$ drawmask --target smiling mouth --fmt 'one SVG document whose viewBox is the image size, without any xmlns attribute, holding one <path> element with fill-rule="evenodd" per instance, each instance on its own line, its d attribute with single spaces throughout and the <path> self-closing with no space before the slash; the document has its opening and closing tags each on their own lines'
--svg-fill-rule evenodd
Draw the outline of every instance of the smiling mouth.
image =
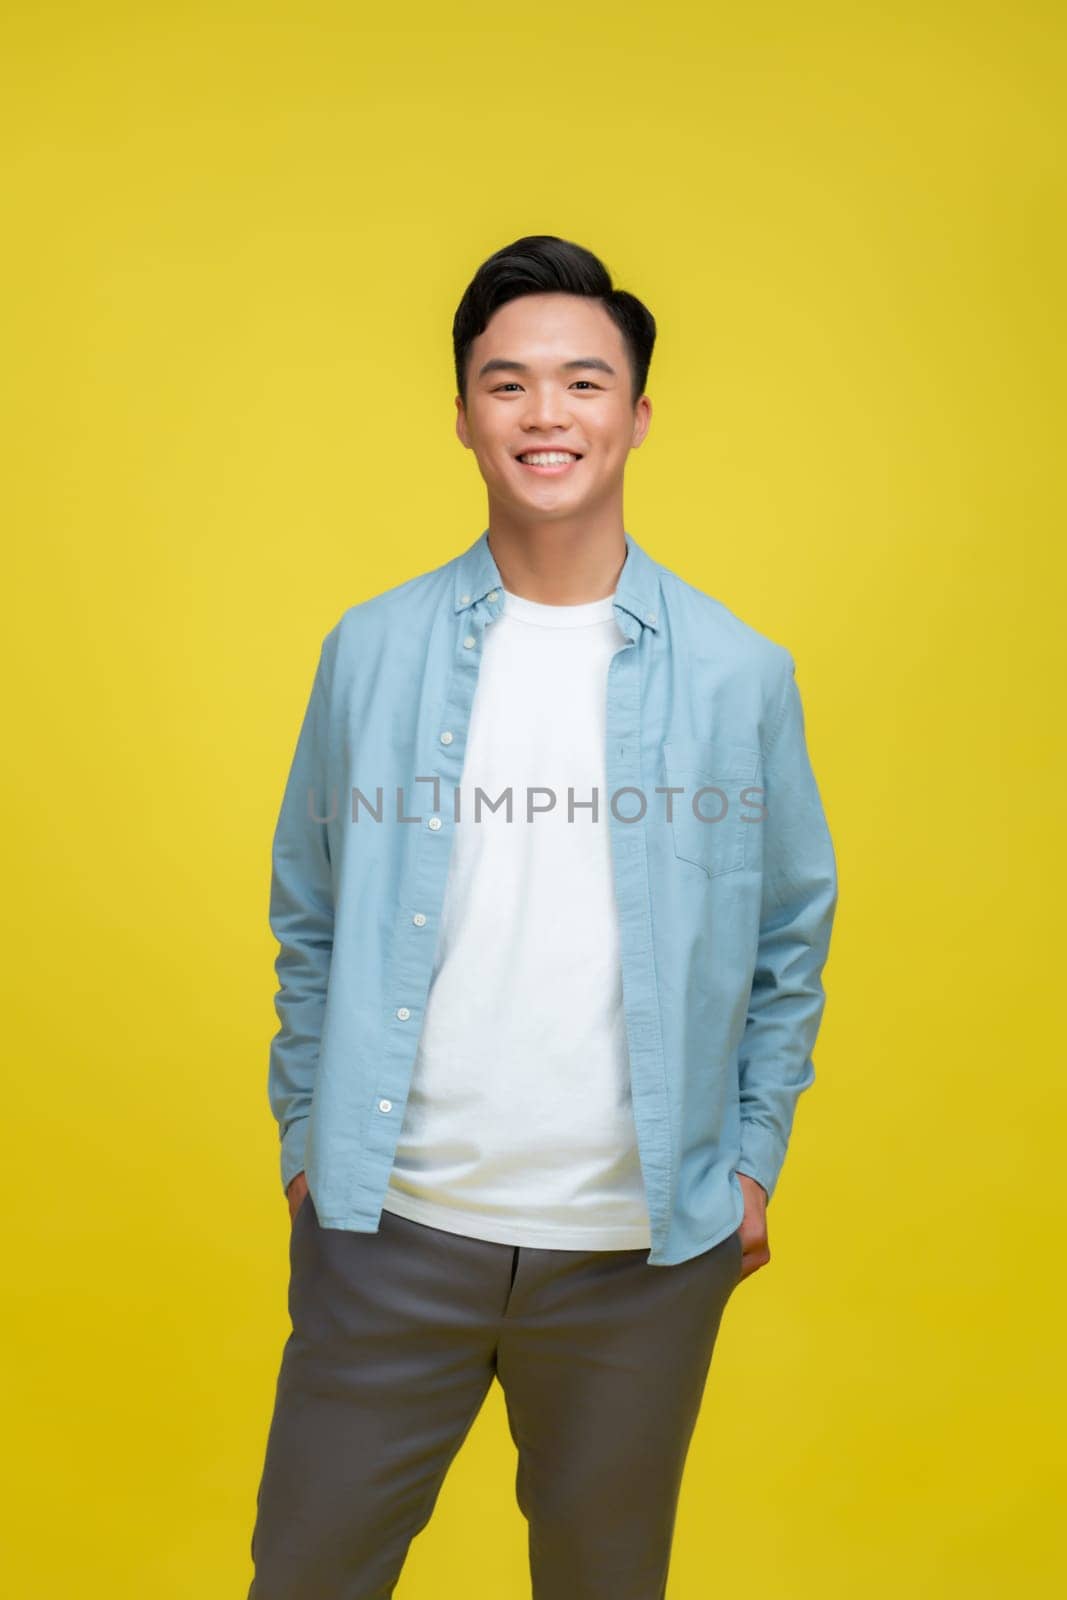
<svg viewBox="0 0 1067 1600">
<path fill-rule="evenodd" d="M 583 457 L 575 452 L 551 451 L 534 451 L 526 452 L 515 458 L 518 464 L 526 470 L 545 476 L 554 476 L 561 475 L 573 468 Z"/>
</svg>

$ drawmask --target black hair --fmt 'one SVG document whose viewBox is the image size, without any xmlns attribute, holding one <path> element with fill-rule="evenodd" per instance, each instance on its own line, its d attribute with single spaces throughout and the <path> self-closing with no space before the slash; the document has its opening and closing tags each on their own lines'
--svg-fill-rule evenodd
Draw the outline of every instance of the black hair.
<svg viewBox="0 0 1067 1600">
<path fill-rule="evenodd" d="M 632 379 L 632 402 L 635 406 L 644 391 L 656 336 L 656 325 L 653 315 L 641 301 L 626 291 L 613 288 L 610 272 L 593 252 L 556 236 L 536 235 L 523 237 L 495 252 L 479 267 L 461 299 L 453 320 L 453 341 L 457 390 L 466 405 L 466 369 L 471 344 L 484 330 L 494 312 L 509 301 L 525 295 L 558 292 L 597 298 L 620 329 L 629 357 Z"/>
</svg>

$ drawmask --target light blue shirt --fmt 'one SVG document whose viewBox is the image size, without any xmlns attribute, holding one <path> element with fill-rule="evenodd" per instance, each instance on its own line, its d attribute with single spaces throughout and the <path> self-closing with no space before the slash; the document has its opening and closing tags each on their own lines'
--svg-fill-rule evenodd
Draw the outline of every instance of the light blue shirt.
<svg viewBox="0 0 1067 1600">
<path fill-rule="evenodd" d="M 608 667 L 605 819 L 610 831 L 633 1112 L 650 1229 L 649 1265 L 674 1265 L 710 1248 L 740 1225 L 745 1205 L 737 1173 L 749 1174 L 772 1196 L 786 1155 L 798 1095 L 815 1081 L 812 1054 L 826 1001 L 822 980 L 837 900 L 835 853 L 806 747 L 803 712 L 791 653 L 653 559 L 626 533 L 626 555 L 612 600 L 625 639 Z M 462 555 L 346 610 L 324 639 L 273 839 L 270 922 L 279 946 L 275 1004 L 281 1024 L 270 1045 L 268 1096 L 280 1129 L 282 1187 L 303 1169 L 322 1227 L 376 1232 L 403 1119 L 433 968 L 463 766 L 486 629 L 504 608 L 504 588 L 484 531 Z"/>
</svg>

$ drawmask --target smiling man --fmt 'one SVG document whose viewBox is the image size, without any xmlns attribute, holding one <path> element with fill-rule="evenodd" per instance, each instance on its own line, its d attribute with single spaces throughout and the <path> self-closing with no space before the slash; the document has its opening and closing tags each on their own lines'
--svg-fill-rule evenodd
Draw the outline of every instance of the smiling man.
<svg viewBox="0 0 1067 1600">
<path fill-rule="evenodd" d="M 626 334 L 595 296 L 556 292 L 524 295 L 501 306 L 470 346 L 470 371 L 457 398 L 457 432 L 464 445 L 474 450 L 489 493 L 489 540 L 495 552 L 506 538 L 541 551 L 557 577 L 548 586 L 586 592 L 595 573 L 606 583 L 623 537 L 622 508 L 624 473 L 630 451 L 642 443 L 650 422 L 651 404 L 646 394 L 633 395 L 637 375 L 626 347 Z M 655 325 L 638 318 L 636 301 L 633 314 L 651 352 Z M 529 538 L 531 517 L 535 518 L 539 537 Z"/>
<path fill-rule="evenodd" d="M 494 1379 L 501 1385 L 518 1457 L 517 1502 L 528 1523 L 533 1600 L 664 1600 L 681 1478 L 723 1311 L 737 1284 L 770 1263 L 767 1209 L 784 1161 L 798 1096 L 810 1086 L 837 887 L 835 855 L 808 753 L 792 654 L 654 559 L 624 527 L 623 473 L 651 424 L 645 387 L 656 331 L 652 314 L 586 249 L 552 236 L 528 236 L 496 252 L 475 273 L 453 320 L 458 438 L 474 455 L 488 494 L 488 527 L 457 557 L 345 611 L 324 639 L 274 836 L 271 905 L 279 984 L 268 1083 L 290 1213 L 290 1318 L 257 1500 L 250 1600 L 385 1600 Z"/>
</svg>

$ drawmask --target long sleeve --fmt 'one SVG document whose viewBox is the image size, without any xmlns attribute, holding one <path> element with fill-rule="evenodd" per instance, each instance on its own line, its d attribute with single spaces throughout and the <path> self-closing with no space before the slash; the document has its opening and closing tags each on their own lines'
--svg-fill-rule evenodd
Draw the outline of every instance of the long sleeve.
<svg viewBox="0 0 1067 1600">
<path fill-rule="evenodd" d="M 313 685 L 301 727 L 273 839 L 269 921 L 280 948 L 274 966 L 280 984 L 273 1002 L 281 1025 L 271 1041 L 267 1093 L 281 1136 L 280 1166 L 283 1189 L 304 1167 L 304 1148 L 318 1058 L 333 945 L 334 907 L 328 831 L 324 821 L 316 820 L 329 814 L 326 769 L 332 635 L 328 635 L 322 646 Z"/>
<path fill-rule="evenodd" d="M 804 718 L 793 658 L 789 656 L 781 704 L 764 756 L 765 815 L 762 822 L 764 877 L 757 959 L 740 1053 L 741 1154 L 737 1169 L 759 1181 L 770 1199 L 777 1184 L 791 1132 L 797 1099 L 815 1080 L 812 1054 L 826 999 L 821 976 L 828 954 L 838 892 L 834 850 L 806 747 Z"/>
</svg>

